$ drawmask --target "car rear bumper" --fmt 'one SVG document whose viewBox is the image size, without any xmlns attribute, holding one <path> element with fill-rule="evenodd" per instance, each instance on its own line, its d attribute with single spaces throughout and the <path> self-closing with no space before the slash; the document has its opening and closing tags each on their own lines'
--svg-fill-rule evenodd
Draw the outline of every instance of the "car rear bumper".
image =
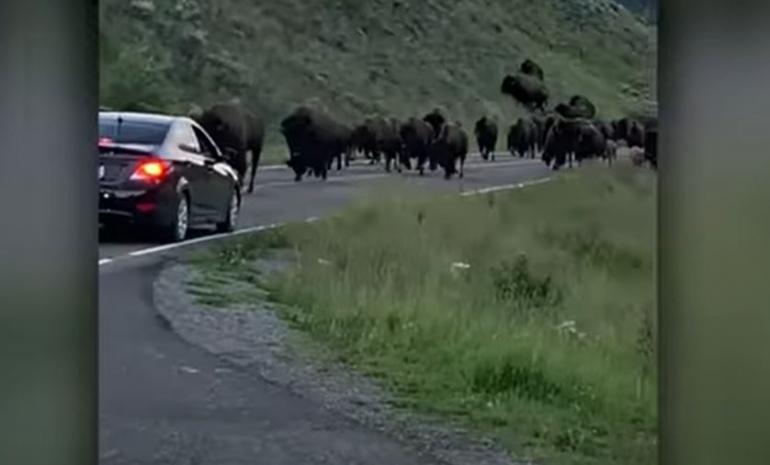
<svg viewBox="0 0 770 465">
<path fill-rule="evenodd" d="M 105 225 L 124 224 L 131 224 L 137 226 L 157 227 L 170 225 L 173 219 L 175 204 L 175 197 L 174 193 L 165 189 L 141 190 L 125 190 L 101 187 L 99 194 L 98 211 L 100 223 Z"/>
</svg>

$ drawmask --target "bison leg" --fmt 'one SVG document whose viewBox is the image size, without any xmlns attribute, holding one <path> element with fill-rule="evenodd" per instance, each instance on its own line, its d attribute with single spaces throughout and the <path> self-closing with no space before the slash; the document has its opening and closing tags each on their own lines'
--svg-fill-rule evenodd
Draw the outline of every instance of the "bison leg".
<svg viewBox="0 0 770 465">
<path fill-rule="evenodd" d="M 260 146 L 252 149 L 252 159 L 248 193 L 253 193 L 254 187 L 255 178 L 261 156 L 262 147 Z"/>
<path fill-rule="evenodd" d="M 460 167 L 459 173 L 459 177 L 462 178 L 464 177 L 464 168 L 465 156 L 462 156 L 459 161 Z"/>
<path fill-rule="evenodd" d="M 418 156 L 417 160 L 417 164 L 416 168 L 418 169 L 420 176 L 424 176 L 424 166 L 426 162 L 426 158 L 427 158 L 424 154 L 420 153 Z"/>
</svg>

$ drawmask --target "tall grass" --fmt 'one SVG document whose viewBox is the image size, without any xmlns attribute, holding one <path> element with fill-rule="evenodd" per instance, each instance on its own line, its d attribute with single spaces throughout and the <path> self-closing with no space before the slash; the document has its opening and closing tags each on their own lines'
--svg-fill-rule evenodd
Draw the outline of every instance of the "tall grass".
<svg viewBox="0 0 770 465">
<path fill-rule="evenodd" d="M 291 228 L 287 238 L 301 250 L 299 267 L 272 283 L 275 298 L 295 308 L 288 314 L 295 323 L 333 345 L 350 362 L 368 372 L 383 377 L 405 401 L 421 409 L 450 414 L 497 432 L 513 448 L 567 463 L 653 463 L 655 448 L 656 398 L 653 251 L 654 220 L 653 181 L 646 171 L 596 168 L 563 176 L 550 184 L 519 191 L 466 199 L 416 201 L 395 197 L 363 202 L 343 215 L 308 228 Z"/>
<path fill-rule="evenodd" d="M 440 414 L 496 434 L 512 451 L 551 463 L 655 464 L 656 424 L 655 320 L 653 259 L 655 222 L 653 174 L 645 170 L 618 166 L 585 168 L 563 174 L 551 182 L 521 190 L 467 198 L 432 199 L 412 192 L 376 192 L 337 217 L 256 237 L 217 253 L 207 269 L 230 272 L 254 258 L 253 251 L 277 246 L 297 249 L 298 263 L 290 271 L 268 279 L 267 286 L 292 323 L 330 345 L 343 360 L 389 385 L 400 404 Z"/>
</svg>

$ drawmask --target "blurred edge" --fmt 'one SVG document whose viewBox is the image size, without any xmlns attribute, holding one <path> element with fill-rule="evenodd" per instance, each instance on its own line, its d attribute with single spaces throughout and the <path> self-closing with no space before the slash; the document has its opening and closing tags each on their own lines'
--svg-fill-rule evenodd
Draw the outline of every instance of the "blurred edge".
<svg viewBox="0 0 770 465">
<path fill-rule="evenodd" d="M 93 155 L 96 137 L 97 85 L 97 2 L 93 0 L 0 0 L 0 199 L 3 220 L 0 230 L 0 464 L 27 465 L 85 465 L 97 462 L 97 286 L 96 159 Z"/>
<path fill-rule="evenodd" d="M 674 0 L 661 3 L 660 52 L 661 150 L 659 204 L 660 227 L 659 254 L 661 413 L 661 464 L 770 464 L 770 270 L 770 181 L 770 90 L 770 39 L 766 25 L 770 5 L 757 1 L 740 3 Z"/>
</svg>

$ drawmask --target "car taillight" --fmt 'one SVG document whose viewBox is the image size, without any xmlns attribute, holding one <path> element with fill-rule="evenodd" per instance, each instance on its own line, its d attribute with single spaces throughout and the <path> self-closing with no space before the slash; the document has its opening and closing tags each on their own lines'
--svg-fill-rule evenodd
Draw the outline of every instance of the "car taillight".
<svg viewBox="0 0 770 465">
<path fill-rule="evenodd" d="M 131 177 L 132 180 L 146 181 L 157 183 L 164 179 L 170 170 L 170 164 L 164 160 L 154 159 L 149 159 L 141 162 L 136 168 Z"/>
<path fill-rule="evenodd" d="M 99 146 L 108 146 L 113 144 L 113 140 L 111 138 L 107 137 L 100 137 L 98 143 Z"/>
</svg>

